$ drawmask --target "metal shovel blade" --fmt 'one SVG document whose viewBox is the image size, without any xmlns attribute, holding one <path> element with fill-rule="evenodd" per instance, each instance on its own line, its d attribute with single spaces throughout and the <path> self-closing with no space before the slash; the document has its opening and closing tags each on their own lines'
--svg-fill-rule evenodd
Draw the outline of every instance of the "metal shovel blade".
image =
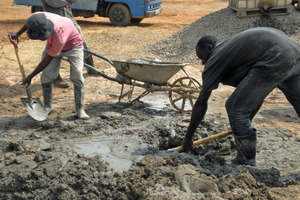
<svg viewBox="0 0 300 200">
<path fill-rule="evenodd" d="M 29 88 L 29 86 L 26 86 L 27 98 L 20 98 L 20 99 L 22 103 L 25 107 L 28 113 L 34 120 L 39 121 L 45 121 L 47 118 L 48 114 L 46 110 L 43 106 L 40 100 L 41 99 L 36 98 L 32 98 L 31 95 Z"/>
</svg>

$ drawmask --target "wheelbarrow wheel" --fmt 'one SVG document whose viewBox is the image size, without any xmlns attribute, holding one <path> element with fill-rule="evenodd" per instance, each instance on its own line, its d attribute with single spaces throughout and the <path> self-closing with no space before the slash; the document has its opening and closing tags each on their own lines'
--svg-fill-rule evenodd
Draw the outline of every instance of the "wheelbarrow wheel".
<svg viewBox="0 0 300 200">
<path fill-rule="evenodd" d="M 174 108 L 182 112 L 191 112 L 194 105 L 194 103 L 197 99 L 198 97 L 198 93 L 196 92 L 175 91 L 174 91 L 169 91 L 169 98 L 170 102 Z M 187 77 L 183 77 L 178 79 L 171 84 L 171 88 L 182 88 L 188 90 L 197 90 L 201 89 L 201 84 L 196 80 L 192 78 L 191 79 Z"/>
</svg>

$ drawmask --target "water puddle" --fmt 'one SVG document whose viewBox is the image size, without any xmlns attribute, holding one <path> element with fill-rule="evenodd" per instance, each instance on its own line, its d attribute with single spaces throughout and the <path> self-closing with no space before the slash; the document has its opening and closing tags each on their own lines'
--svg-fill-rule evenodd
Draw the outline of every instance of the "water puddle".
<svg viewBox="0 0 300 200">
<path fill-rule="evenodd" d="M 169 93 L 164 92 L 163 93 L 159 93 L 154 95 L 148 95 L 141 100 L 149 105 L 150 105 L 147 109 L 155 111 L 155 114 L 152 116 L 155 118 L 162 119 L 166 118 L 170 118 L 175 117 L 171 114 L 174 113 L 176 111 L 175 108 L 172 107 L 169 101 L 169 97 L 166 95 Z"/>
<path fill-rule="evenodd" d="M 64 141 L 64 143 L 72 148 L 76 152 L 79 154 L 82 154 L 88 157 L 93 157 L 97 155 L 101 156 L 103 160 L 109 163 L 111 169 L 115 172 L 121 172 L 129 170 L 133 163 L 140 161 L 147 150 L 149 146 L 141 141 L 138 137 L 133 137 L 111 136 L 100 136 L 93 138 L 83 138 L 69 139 Z"/>
<path fill-rule="evenodd" d="M 152 108 L 159 109 L 163 109 L 171 105 L 170 104 L 167 94 L 168 93 L 162 93 L 156 92 L 158 93 L 148 95 L 143 98 L 142 97 L 142 101 L 150 105 L 151 105 Z"/>
</svg>

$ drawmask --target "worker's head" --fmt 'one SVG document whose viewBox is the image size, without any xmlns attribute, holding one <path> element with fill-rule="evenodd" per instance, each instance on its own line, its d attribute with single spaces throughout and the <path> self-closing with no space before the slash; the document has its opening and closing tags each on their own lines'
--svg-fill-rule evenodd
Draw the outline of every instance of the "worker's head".
<svg viewBox="0 0 300 200">
<path fill-rule="evenodd" d="M 198 57 L 198 58 L 202 60 L 202 64 L 204 65 L 206 63 L 210 56 L 212 49 L 217 45 L 218 41 L 214 36 L 210 36 L 209 35 L 201 37 L 196 46 L 196 54 Z"/>
<path fill-rule="evenodd" d="M 47 19 L 43 13 L 40 13 L 32 15 L 27 19 L 26 25 L 27 24 L 28 29 L 27 34 L 30 39 L 35 40 L 40 40 L 44 41 L 45 40 L 51 35 L 53 31 L 54 25 L 51 21 Z"/>
</svg>

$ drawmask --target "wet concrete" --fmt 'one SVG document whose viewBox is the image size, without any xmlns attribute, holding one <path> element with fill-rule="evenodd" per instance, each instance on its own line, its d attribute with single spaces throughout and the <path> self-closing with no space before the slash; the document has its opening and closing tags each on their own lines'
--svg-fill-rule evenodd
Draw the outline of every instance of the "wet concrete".
<svg viewBox="0 0 300 200">
<path fill-rule="evenodd" d="M 61 144 L 70 146 L 76 153 L 81 154 L 87 157 L 91 157 L 100 156 L 104 161 L 108 163 L 113 172 L 119 172 L 128 171 L 132 164 L 137 162 L 144 158 L 142 149 L 148 148 L 148 145 L 144 143 L 139 137 L 135 137 L 131 136 L 130 137 L 122 136 L 101 136 L 97 137 L 91 138 L 69 139 L 64 141 Z"/>
<path fill-rule="evenodd" d="M 164 109 L 154 109 L 150 102 L 146 103 L 137 102 L 132 105 L 125 104 L 101 103 L 87 111 L 93 118 L 87 121 L 59 118 L 40 123 L 26 123 L 19 124 L 18 119 L 11 123 L 7 123 L 2 119 L 0 125 L 5 128 L 1 135 L 0 145 L 2 150 L 0 164 L 0 195 L 2 199 L 33 199 L 37 197 L 41 199 L 187 199 L 274 199 L 272 188 L 281 188 L 299 185 L 300 175 L 299 167 L 300 162 L 299 141 L 287 134 L 285 130 L 280 129 L 258 128 L 258 142 L 257 167 L 231 165 L 230 161 L 236 154 L 233 137 L 229 136 L 196 147 L 191 154 L 165 151 L 170 148 L 180 146 L 188 125 L 188 116 L 172 110 Z M 219 114 L 209 113 L 198 128 L 194 138 L 196 140 L 231 129 L 226 118 Z M 297 197 L 297 193 L 292 193 L 288 196 Z M 20 126 L 20 130 L 15 129 Z"/>
</svg>

